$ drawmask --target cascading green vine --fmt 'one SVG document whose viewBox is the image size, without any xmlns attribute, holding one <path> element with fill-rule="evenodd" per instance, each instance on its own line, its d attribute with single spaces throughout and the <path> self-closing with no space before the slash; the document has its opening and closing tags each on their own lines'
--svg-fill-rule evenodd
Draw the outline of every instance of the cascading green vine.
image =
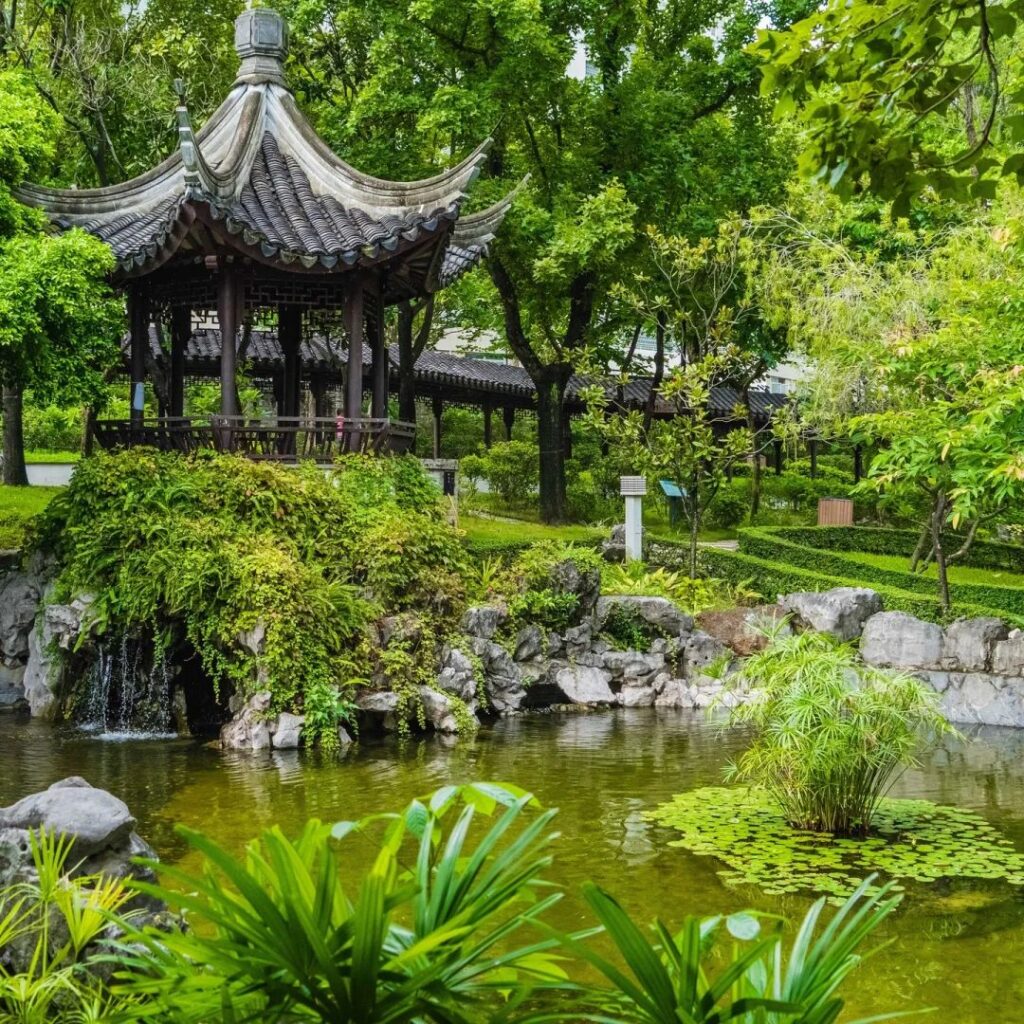
<svg viewBox="0 0 1024 1024">
<path fill-rule="evenodd" d="M 390 611 L 417 606 L 428 622 L 456 616 L 464 598 L 467 565 L 457 533 L 445 521 L 434 488 L 413 458 L 347 457 L 329 474 L 312 465 L 289 468 L 209 452 L 188 456 L 138 449 L 88 458 L 79 467 L 69 488 L 50 505 L 36 528 L 35 544 L 57 555 L 59 569 L 55 597 L 60 601 L 85 592 L 94 595 L 91 629 L 95 635 L 147 638 L 163 649 L 184 640 L 195 649 L 214 688 L 229 686 L 245 695 L 267 689 L 272 695 L 271 711 L 292 710 L 306 714 L 306 738 L 330 748 L 338 744 L 337 726 L 350 708 L 353 688 L 369 678 L 364 639 L 371 620 Z"/>
</svg>

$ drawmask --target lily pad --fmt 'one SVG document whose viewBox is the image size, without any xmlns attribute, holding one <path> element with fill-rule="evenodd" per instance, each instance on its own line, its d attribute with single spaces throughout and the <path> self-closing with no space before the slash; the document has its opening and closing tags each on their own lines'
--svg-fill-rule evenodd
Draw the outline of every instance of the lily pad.
<svg viewBox="0 0 1024 1024">
<path fill-rule="evenodd" d="M 726 885 L 754 884 L 770 894 L 805 892 L 828 895 L 834 903 L 844 901 L 867 874 L 876 873 L 888 879 L 930 883 L 946 879 L 1002 880 L 1013 885 L 1024 885 L 1024 856 L 995 828 L 975 813 L 922 800 L 884 799 L 877 810 L 871 835 L 862 839 L 794 831 L 766 791 L 735 787 L 707 787 L 678 795 L 646 816 L 681 833 L 681 838 L 669 844 L 720 860 L 725 868 L 719 873 Z"/>
</svg>

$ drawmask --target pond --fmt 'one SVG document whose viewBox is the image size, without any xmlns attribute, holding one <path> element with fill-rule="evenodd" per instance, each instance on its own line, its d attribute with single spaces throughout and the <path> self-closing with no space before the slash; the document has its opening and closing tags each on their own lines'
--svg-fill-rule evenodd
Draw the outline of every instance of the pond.
<svg viewBox="0 0 1024 1024">
<path fill-rule="evenodd" d="M 720 766 L 743 738 L 723 732 L 699 713 L 639 709 L 577 714 L 534 715 L 498 721 L 471 740 L 374 741 L 361 744 L 338 764 L 293 751 L 259 757 L 229 756 L 190 740 L 109 742 L 9 716 L 0 717 L 0 802 L 5 804 L 73 773 L 124 798 L 140 821 L 139 830 L 167 861 L 183 858 L 185 850 L 172 828 L 177 821 L 201 829 L 234 848 L 272 822 L 293 831 L 311 815 L 333 822 L 392 807 L 449 781 L 487 780 L 512 782 L 532 790 L 546 806 L 561 808 L 554 876 L 571 894 L 557 909 L 558 923 L 571 928 L 586 921 L 578 885 L 589 877 L 612 891 L 630 910 L 648 920 L 658 913 L 672 926 L 686 913 L 711 914 L 751 906 L 797 919 L 810 902 L 799 897 L 769 898 L 755 890 L 726 889 L 715 875 L 715 862 L 666 845 L 675 835 L 644 820 L 643 812 L 682 790 L 720 782 Z M 976 1024 L 1017 1020 L 1024 1001 L 1024 892 L 1000 883 L 974 882 L 954 885 L 910 886 L 904 906 L 884 930 L 894 943 L 856 973 L 847 991 L 855 1013 L 927 1006 L 938 1008 L 932 1020 Z M 962 744 L 947 743 L 901 781 L 895 794 L 959 805 L 981 813 L 1024 851 L 1024 730 L 973 729 Z"/>
</svg>

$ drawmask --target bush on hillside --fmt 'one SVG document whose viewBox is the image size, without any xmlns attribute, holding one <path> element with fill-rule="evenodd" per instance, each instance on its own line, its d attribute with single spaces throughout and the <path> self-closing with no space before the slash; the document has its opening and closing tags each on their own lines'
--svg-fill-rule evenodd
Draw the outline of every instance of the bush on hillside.
<svg viewBox="0 0 1024 1024">
<path fill-rule="evenodd" d="M 477 455 L 463 457 L 461 461 L 461 470 L 466 477 L 486 480 L 491 488 L 507 505 L 516 506 L 525 504 L 533 494 L 537 485 L 539 469 L 535 446 L 523 441 L 499 442 Z"/>
<path fill-rule="evenodd" d="M 80 464 L 69 488 L 52 502 L 38 522 L 36 543 L 58 556 L 57 600 L 85 592 L 94 594 L 94 631 L 103 637 L 151 639 L 159 652 L 185 641 L 195 649 L 214 688 L 230 686 L 246 696 L 258 689 L 272 692 L 272 709 L 306 713 L 308 738 L 331 745 L 352 689 L 367 674 L 365 628 L 376 615 L 420 601 L 438 613 L 452 611 L 462 598 L 465 555 L 455 531 L 444 522 L 436 493 L 414 460 L 347 457 L 331 475 L 312 465 L 289 468 L 206 451 L 188 456 L 137 449 L 96 455 Z M 265 631 L 262 650 L 253 651 L 242 636 L 259 626 Z"/>
</svg>

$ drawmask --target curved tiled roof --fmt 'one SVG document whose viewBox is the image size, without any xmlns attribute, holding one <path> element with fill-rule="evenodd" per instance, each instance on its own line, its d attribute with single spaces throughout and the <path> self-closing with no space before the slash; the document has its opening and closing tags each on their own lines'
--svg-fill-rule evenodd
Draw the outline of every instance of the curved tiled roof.
<svg viewBox="0 0 1024 1024">
<path fill-rule="evenodd" d="M 467 189 L 478 174 L 490 144 L 489 138 L 459 163 L 434 177 L 412 182 L 389 181 L 361 173 L 333 153 L 298 108 L 283 75 L 288 30 L 279 15 L 265 8 L 245 11 L 236 22 L 236 46 L 243 62 L 230 94 L 198 133 L 194 132 L 183 100 L 177 109 L 179 149 L 147 174 L 107 188 L 76 190 L 24 185 L 17 192 L 23 202 L 39 207 L 61 228 L 80 226 L 109 244 L 123 273 L 144 272 L 173 255 L 184 243 L 197 219 L 248 248 L 243 250 L 267 261 L 330 270 L 374 262 L 432 235 L 446 249 L 433 287 L 447 283 L 479 261 L 508 208 L 511 196 L 456 226 Z"/>
</svg>

